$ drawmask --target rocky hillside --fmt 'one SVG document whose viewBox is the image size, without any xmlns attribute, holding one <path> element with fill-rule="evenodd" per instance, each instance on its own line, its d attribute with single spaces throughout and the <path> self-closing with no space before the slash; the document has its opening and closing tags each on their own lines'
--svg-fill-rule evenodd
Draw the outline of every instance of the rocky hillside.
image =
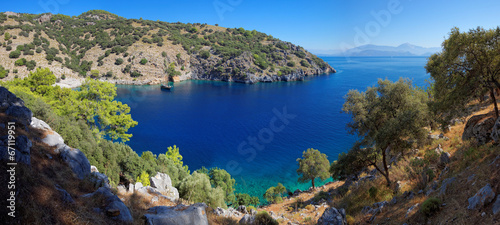
<svg viewBox="0 0 500 225">
<path fill-rule="evenodd" d="M 247 83 L 301 80 L 306 76 L 334 73 L 334 69 L 322 60 L 301 47 L 259 32 L 246 30 L 242 28 L 234 29 L 196 23 L 192 24 L 173 23 L 135 19 L 126 19 L 102 10 L 94 10 L 75 16 L 44 14 L 38 15 L 8 12 L 0 14 L 0 32 L 2 39 L 0 50 L 0 66 L 9 71 L 5 79 L 12 79 L 16 76 L 22 77 L 35 67 L 47 67 L 63 81 L 70 78 L 77 79 L 89 76 L 119 83 L 131 83 L 140 84 L 157 83 L 167 79 L 178 81 L 190 79 L 200 79 L 230 81 Z"/>
</svg>

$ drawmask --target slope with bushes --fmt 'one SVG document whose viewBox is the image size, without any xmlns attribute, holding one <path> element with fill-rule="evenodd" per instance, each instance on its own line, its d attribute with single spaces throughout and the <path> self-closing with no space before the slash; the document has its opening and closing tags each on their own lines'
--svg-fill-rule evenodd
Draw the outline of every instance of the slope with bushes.
<svg viewBox="0 0 500 225">
<path fill-rule="evenodd" d="M 91 76 L 122 83 L 131 83 L 142 84 L 160 82 L 168 77 L 173 80 L 198 79 L 233 81 L 250 83 L 262 81 L 266 82 L 296 80 L 301 80 L 305 76 L 336 72 L 333 68 L 322 60 L 301 47 L 254 30 L 226 28 L 198 23 L 192 24 L 172 23 L 139 19 L 126 19 L 102 10 L 92 10 L 77 16 L 42 14 L 37 15 L 22 13 L 8 16 L 0 12 L 0 33 L 3 38 L 0 49 L 0 65 L 9 70 L 7 79 L 17 76 L 23 76 L 35 66 L 48 67 L 60 78 L 65 77 L 72 78 Z M 29 65 L 15 65 L 18 59 L 28 60 Z"/>
</svg>

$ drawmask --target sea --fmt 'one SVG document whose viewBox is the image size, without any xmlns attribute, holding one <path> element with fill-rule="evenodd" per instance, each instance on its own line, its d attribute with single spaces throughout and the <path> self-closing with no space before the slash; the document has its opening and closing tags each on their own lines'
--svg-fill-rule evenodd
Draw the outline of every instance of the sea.
<svg viewBox="0 0 500 225">
<path fill-rule="evenodd" d="M 117 100 L 130 105 L 132 118 L 139 124 L 128 131 L 134 135 L 128 143 L 139 155 L 144 151 L 151 151 L 157 155 L 166 152 L 168 146 L 176 145 L 180 150 L 184 164 L 188 166 L 191 172 L 203 166 L 207 168 L 216 167 L 227 170 L 236 181 L 236 193 L 246 193 L 261 198 L 268 188 L 281 183 L 290 191 L 305 190 L 311 187 L 311 182 L 299 183 L 297 172 L 298 166 L 297 159 L 309 148 L 317 149 L 327 155 L 329 162 L 336 160 L 339 153 L 348 151 L 358 137 L 347 132 L 346 125 L 350 120 L 350 116 L 341 110 L 349 90 L 365 91 L 367 87 L 376 85 L 378 79 L 388 79 L 394 82 L 401 78 L 409 78 L 415 85 L 426 88 L 430 75 L 425 72 L 426 57 L 322 57 L 322 59 L 336 69 L 337 73 L 308 77 L 303 81 L 248 84 L 211 81 L 190 80 L 176 83 L 170 92 L 161 90 L 158 85 L 144 86 L 117 85 Z M 316 186 L 331 181 L 331 178 L 323 181 L 317 179 Z"/>
</svg>

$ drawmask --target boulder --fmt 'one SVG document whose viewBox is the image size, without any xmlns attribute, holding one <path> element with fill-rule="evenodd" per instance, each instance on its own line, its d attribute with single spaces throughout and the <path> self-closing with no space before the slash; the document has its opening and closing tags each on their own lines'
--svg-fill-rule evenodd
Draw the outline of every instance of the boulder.
<svg viewBox="0 0 500 225">
<path fill-rule="evenodd" d="M 56 132 L 52 130 L 48 130 L 46 135 L 41 141 L 46 144 L 52 147 L 52 146 L 56 146 L 56 152 L 60 151 L 61 148 L 64 148 L 65 144 L 63 138 Z"/>
<path fill-rule="evenodd" d="M 90 174 L 90 164 L 85 154 L 78 149 L 74 149 L 69 147 L 65 145 L 64 147 L 59 150 L 60 152 L 60 156 L 63 160 L 69 166 L 79 179 L 83 179 L 88 175 Z"/>
<path fill-rule="evenodd" d="M 91 183 L 93 183 L 95 188 L 102 187 L 106 187 L 110 188 L 109 179 L 106 175 L 98 172 L 92 172 L 89 177 Z"/>
<path fill-rule="evenodd" d="M 492 130 L 496 122 L 492 114 L 483 114 L 479 115 L 476 115 L 470 118 L 467 122 L 465 126 L 464 131 L 462 135 L 462 140 L 468 140 L 474 138 L 478 141 L 479 144 L 484 144 L 490 141 L 491 139 Z"/>
<path fill-rule="evenodd" d="M 141 182 L 136 182 L 134 186 L 134 191 L 136 191 L 144 186 L 143 185 Z"/>
<path fill-rule="evenodd" d="M 7 115 L 13 117 L 18 122 L 26 127 L 31 124 L 32 112 L 28 108 L 24 106 L 24 101 L 19 98 L 11 92 L 4 87 L 0 87 L 0 112 L 4 112 Z"/>
<path fill-rule="evenodd" d="M 250 209 L 250 214 L 255 216 L 257 213 L 258 212 L 254 209 Z"/>
<path fill-rule="evenodd" d="M 94 172 L 100 173 L 99 172 L 97 168 L 98 167 L 96 167 L 92 165 L 91 166 L 91 173 Z"/>
<path fill-rule="evenodd" d="M 237 209 L 237 211 L 242 213 L 246 214 L 247 212 L 246 206 L 242 205 L 240 205 Z"/>
<path fill-rule="evenodd" d="M 105 199 L 101 209 L 98 210 L 106 212 L 106 215 L 117 221 L 124 223 L 133 223 L 133 218 L 130 211 L 124 203 L 115 195 L 111 192 L 109 188 L 101 187 L 94 192 L 80 196 L 86 198 L 101 198 Z"/>
<path fill-rule="evenodd" d="M 156 189 L 160 192 L 165 193 L 167 197 L 169 197 L 174 201 L 178 199 L 179 197 L 179 193 L 177 189 L 172 185 L 171 179 L 168 174 L 160 173 L 158 172 L 155 176 L 150 178 L 151 187 L 157 188 Z"/>
<path fill-rule="evenodd" d="M 493 141 L 497 143 L 500 143 L 500 116 L 495 122 L 492 128 L 491 132 L 491 136 L 490 136 Z"/>
<path fill-rule="evenodd" d="M 499 213 L 500 213 L 500 195 L 498 195 L 494 204 L 493 205 L 493 214 L 495 215 Z"/>
<path fill-rule="evenodd" d="M 241 224 L 246 224 L 244 225 L 253 224 L 255 223 L 255 216 L 253 215 L 245 214 L 239 222 Z"/>
<path fill-rule="evenodd" d="M 37 129 L 46 130 L 52 130 L 48 124 L 42 120 L 39 119 L 35 117 L 33 117 L 31 118 L 31 122 L 30 126 Z"/>
<path fill-rule="evenodd" d="M 148 214 L 144 214 L 145 223 L 149 225 L 185 225 L 189 224 L 204 225 L 208 225 L 208 222 L 206 212 L 206 204 L 202 203 L 197 203 L 189 206 L 179 205 L 174 207 L 164 206 L 158 206 L 148 209 Z"/>
<path fill-rule="evenodd" d="M 439 195 L 445 195 L 447 190 L 448 185 L 449 185 L 455 181 L 457 179 L 454 177 L 450 178 L 448 178 L 444 180 L 443 180 L 439 193 Z"/>
<path fill-rule="evenodd" d="M 58 185 L 56 183 L 55 187 L 57 191 L 58 189 L 58 193 L 59 192 L 61 196 L 61 200 L 63 200 L 63 202 L 69 204 L 73 204 L 74 202 L 74 201 L 70 194 L 65 190 Z"/>
<path fill-rule="evenodd" d="M 440 160 L 440 164 L 443 165 L 449 164 L 451 162 L 450 158 L 450 154 L 447 152 L 443 152 L 442 154 L 441 152 Z"/>
<path fill-rule="evenodd" d="M 488 183 L 487 185 L 482 188 L 472 197 L 468 199 L 469 207 L 468 205 L 467 209 L 472 210 L 479 209 L 493 201 L 495 194 L 492 189 L 490 184 Z"/>
<path fill-rule="evenodd" d="M 408 209 L 405 217 L 408 217 L 419 205 L 419 203 L 416 203 L 416 204 L 412 206 Z"/>
<path fill-rule="evenodd" d="M 318 220 L 317 224 L 320 225 L 345 225 L 347 224 L 345 210 L 343 209 L 337 210 L 335 207 L 331 207 L 326 210 Z"/>
<path fill-rule="evenodd" d="M 32 113 L 27 107 L 23 106 L 20 106 L 15 105 L 11 106 L 5 111 L 6 115 L 10 116 L 15 118 L 16 121 L 22 124 L 26 127 L 31 124 Z"/>
</svg>

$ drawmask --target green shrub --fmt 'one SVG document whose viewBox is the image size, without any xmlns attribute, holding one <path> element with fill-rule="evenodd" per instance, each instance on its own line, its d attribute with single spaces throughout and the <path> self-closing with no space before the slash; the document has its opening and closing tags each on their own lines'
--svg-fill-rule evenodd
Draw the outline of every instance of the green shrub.
<svg viewBox="0 0 500 225">
<path fill-rule="evenodd" d="M 12 47 L 10 46 L 6 46 L 6 51 L 11 51 L 12 49 Z"/>
<path fill-rule="evenodd" d="M 10 52 L 9 57 L 10 58 L 17 58 L 21 55 L 21 51 L 17 50 Z"/>
<path fill-rule="evenodd" d="M 430 197 L 432 198 L 429 198 L 423 202 L 421 207 L 420 210 L 426 217 L 429 217 L 440 210 L 440 205 L 441 207 L 442 201 L 439 199 L 434 197 Z"/>
<path fill-rule="evenodd" d="M 247 206 L 247 211 L 249 211 L 253 209 L 253 210 L 257 210 L 255 209 L 257 208 L 251 205 Z"/>
<path fill-rule="evenodd" d="M 202 58 L 207 59 L 210 57 L 210 52 L 206 50 L 201 50 L 199 54 Z"/>
<path fill-rule="evenodd" d="M 66 78 L 65 74 L 64 73 L 61 77 L 62 80 L 65 80 Z"/>
<path fill-rule="evenodd" d="M 25 58 L 22 58 L 15 61 L 15 66 L 22 66 L 26 65 L 26 61 L 27 62 Z"/>
<path fill-rule="evenodd" d="M 0 79 L 2 79 L 6 77 L 7 77 L 8 74 L 10 72 L 3 67 L 4 66 L 0 66 Z"/>
<path fill-rule="evenodd" d="M 136 178 L 136 182 L 140 182 L 144 185 L 142 186 L 149 186 L 150 184 L 149 174 L 145 171 L 141 171 L 143 172 Z"/>
<path fill-rule="evenodd" d="M 140 64 L 144 65 L 149 61 L 147 59 L 143 58 L 140 60 Z"/>
<path fill-rule="evenodd" d="M 26 63 L 26 64 L 28 71 L 29 71 L 33 70 L 36 66 L 36 61 L 32 60 L 31 60 Z"/>
<path fill-rule="evenodd" d="M 292 67 L 296 66 L 295 65 L 295 62 L 291 61 L 289 62 L 287 62 L 287 66 Z"/>
<path fill-rule="evenodd" d="M 125 61 L 121 58 L 117 58 L 115 61 L 115 65 L 120 65 Z"/>
<path fill-rule="evenodd" d="M 370 198 L 374 200 L 376 200 L 378 193 L 378 189 L 376 187 L 372 186 L 372 188 L 371 186 L 369 190 L 368 190 Z"/>
<path fill-rule="evenodd" d="M 329 194 L 328 193 L 324 191 L 321 191 L 317 193 L 312 200 L 312 201 L 317 203 L 318 202 L 322 200 L 322 199 L 327 200 L 328 200 L 329 196 Z"/>
<path fill-rule="evenodd" d="M 306 67 L 310 67 L 310 64 L 305 60 L 301 60 L 300 62 L 301 66 Z"/>
<path fill-rule="evenodd" d="M 262 211 L 258 213 L 257 214 L 255 217 L 255 224 L 258 225 L 279 225 L 279 223 L 274 219 L 265 211 Z"/>
</svg>

